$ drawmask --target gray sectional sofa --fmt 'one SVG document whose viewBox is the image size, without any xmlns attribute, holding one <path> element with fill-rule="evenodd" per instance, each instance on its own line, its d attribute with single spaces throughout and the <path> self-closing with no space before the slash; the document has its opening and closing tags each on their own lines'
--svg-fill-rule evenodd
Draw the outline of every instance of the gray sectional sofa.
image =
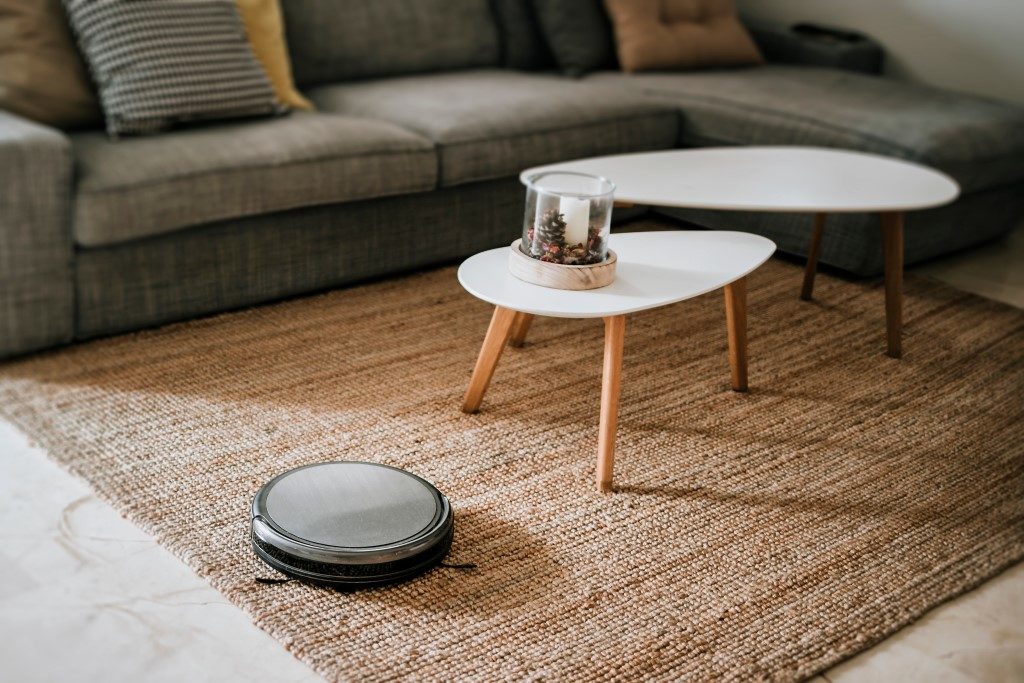
<svg viewBox="0 0 1024 683">
<path fill-rule="evenodd" d="M 409 11 L 402 21 L 371 24 L 363 17 L 343 21 L 332 14 L 339 5 L 325 0 L 284 0 L 295 78 L 319 111 L 184 129 L 156 136 L 110 140 L 100 131 L 64 133 L 0 111 L 0 357 L 107 334 L 128 331 L 444 262 L 511 241 L 521 229 L 523 191 L 515 178 L 523 167 L 588 156 L 704 145 L 791 144 L 833 146 L 877 152 L 928 163 L 955 176 L 965 193 L 955 205 L 910 216 L 906 234 L 906 260 L 913 262 L 989 240 L 1007 231 L 1024 212 L 1024 110 L 1005 104 L 838 70 L 776 64 L 736 70 L 628 75 L 608 71 L 570 80 L 550 70 L 516 71 L 502 67 L 501 32 L 486 0 L 407 3 L 436 11 Z M 837 218 L 826 234 L 821 261 L 855 273 L 872 274 L 880 270 L 880 244 L 870 216 Z M 750 230 L 773 238 L 784 252 L 803 253 L 808 235 L 807 217 L 670 211 L 675 215 L 712 227 Z"/>
</svg>

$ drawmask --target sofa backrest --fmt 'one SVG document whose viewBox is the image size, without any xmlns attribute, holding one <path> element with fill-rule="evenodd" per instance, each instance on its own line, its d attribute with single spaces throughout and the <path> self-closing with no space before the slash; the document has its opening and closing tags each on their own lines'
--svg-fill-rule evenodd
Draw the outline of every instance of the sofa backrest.
<svg viewBox="0 0 1024 683">
<path fill-rule="evenodd" d="M 498 31 L 489 0 L 282 0 L 295 81 L 301 85 L 464 68 L 495 66 L 500 62 Z"/>
</svg>

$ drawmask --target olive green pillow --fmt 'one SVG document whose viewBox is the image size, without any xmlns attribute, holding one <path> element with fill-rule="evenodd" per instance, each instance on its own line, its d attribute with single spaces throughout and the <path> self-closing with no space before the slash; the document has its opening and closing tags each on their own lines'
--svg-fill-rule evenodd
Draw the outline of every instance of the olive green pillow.
<svg viewBox="0 0 1024 683">
<path fill-rule="evenodd" d="M 102 114 L 87 71 L 74 43 L 60 0 L 0 0 L 0 108 L 54 127 L 67 129 L 101 126 Z"/>
</svg>

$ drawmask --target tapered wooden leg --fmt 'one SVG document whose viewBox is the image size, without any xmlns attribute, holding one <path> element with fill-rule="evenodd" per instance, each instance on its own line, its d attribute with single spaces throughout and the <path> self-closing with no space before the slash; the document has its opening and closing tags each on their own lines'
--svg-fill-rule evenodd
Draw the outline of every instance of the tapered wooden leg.
<svg viewBox="0 0 1024 683">
<path fill-rule="evenodd" d="M 729 284 L 724 287 L 727 330 L 731 376 L 731 386 L 734 391 L 745 392 L 748 388 L 747 334 L 746 327 L 746 278 L 744 277 Z"/>
<path fill-rule="evenodd" d="M 494 312 L 489 326 L 468 387 L 464 399 L 462 410 L 467 413 L 474 413 L 479 409 L 494 372 L 496 366 L 504 349 L 508 342 L 517 313 L 512 310 L 497 306 Z"/>
<path fill-rule="evenodd" d="M 888 212 L 881 215 L 883 235 L 883 246 L 885 281 L 885 301 L 888 356 L 899 359 L 902 354 L 901 342 L 902 328 L 902 289 L 904 250 L 904 221 L 902 212 Z"/>
<path fill-rule="evenodd" d="M 598 449 L 597 482 L 599 491 L 607 492 L 612 490 L 612 484 L 619 398 L 621 385 L 621 372 L 625 326 L 625 315 L 604 317 L 605 331 L 603 374 Z"/>
<path fill-rule="evenodd" d="M 531 314 L 519 312 L 516 315 L 515 321 L 513 323 L 509 344 L 514 347 L 518 348 L 523 346 L 527 335 L 535 316 Z"/>
<path fill-rule="evenodd" d="M 813 228 L 809 247 L 802 288 L 800 296 L 801 300 L 811 300 L 812 297 L 817 265 L 826 218 L 826 214 L 822 213 L 818 213 L 814 215 Z"/>
</svg>

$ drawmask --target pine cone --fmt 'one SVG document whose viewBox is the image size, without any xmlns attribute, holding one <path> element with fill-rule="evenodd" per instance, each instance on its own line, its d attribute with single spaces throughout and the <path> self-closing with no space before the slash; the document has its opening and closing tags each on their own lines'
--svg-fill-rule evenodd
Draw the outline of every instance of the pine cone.
<svg viewBox="0 0 1024 683">
<path fill-rule="evenodd" d="M 581 244 L 578 244 L 565 250 L 563 262 L 568 265 L 586 265 L 589 261 L 589 255 L 587 247 Z"/>
<path fill-rule="evenodd" d="M 601 227 L 592 224 L 588 232 L 588 240 L 587 247 L 590 252 L 597 253 L 604 251 L 603 239 L 601 235 Z"/>
<path fill-rule="evenodd" d="M 566 223 L 562 214 L 555 209 L 551 209 L 543 213 L 539 224 L 535 226 L 535 239 L 545 245 L 553 245 L 560 246 L 564 245 L 564 239 Z"/>
</svg>

